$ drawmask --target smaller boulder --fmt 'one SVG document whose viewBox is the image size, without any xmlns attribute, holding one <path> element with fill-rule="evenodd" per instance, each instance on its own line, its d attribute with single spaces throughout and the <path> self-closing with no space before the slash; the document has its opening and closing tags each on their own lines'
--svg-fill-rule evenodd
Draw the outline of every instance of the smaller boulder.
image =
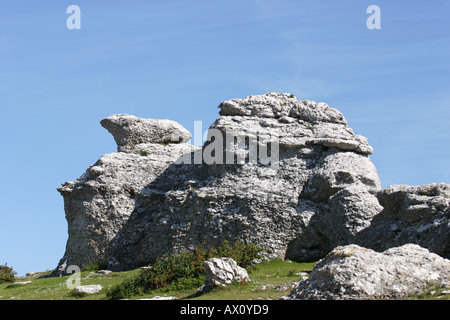
<svg viewBox="0 0 450 320">
<path fill-rule="evenodd" d="M 99 285 L 85 285 L 83 286 L 79 286 L 75 288 L 76 292 L 80 293 L 84 293 L 91 294 L 96 293 L 102 290 L 103 286 Z"/>
<path fill-rule="evenodd" d="M 205 286 L 209 287 L 214 286 L 226 286 L 234 282 L 246 282 L 250 281 L 247 271 L 243 268 L 237 265 L 237 264 L 233 259 L 225 257 L 220 258 L 212 258 L 204 262 L 206 277 Z"/>
<path fill-rule="evenodd" d="M 191 297 L 196 297 L 200 296 L 216 287 L 229 285 L 233 282 L 246 282 L 251 281 L 246 270 L 238 265 L 233 259 L 226 257 L 220 258 L 212 258 L 204 262 L 205 274 L 206 276 L 205 283 L 200 287 L 197 290 Z"/>
<path fill-rule="evenodd" d="M 298 286 L 285 299 L 343 300 L 394 299 L 403 299 L 410 294 L 416 294 L 422 292 L 429 283 L 437 283 L 443 286 L 447 286 L 450 280 L 450 260 L 441 257 L 415 244 L 406 244 L 400 247 L 392 248 L 381 253 L 355 245 L 337 247 L 323 259 L 317 263 L 309 278 L 300 281 Z"/>
</svg>

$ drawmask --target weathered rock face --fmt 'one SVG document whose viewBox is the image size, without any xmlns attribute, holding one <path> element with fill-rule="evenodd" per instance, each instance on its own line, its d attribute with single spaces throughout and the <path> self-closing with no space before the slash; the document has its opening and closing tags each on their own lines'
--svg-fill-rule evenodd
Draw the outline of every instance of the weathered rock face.
<svg viewBox="0 0 450 320">
<path fill-rule="evenodd" d="M 418 186 L 394 185 L 380 191 L 377 196 L 380 204 L 384 207 L 383 211 L 374 218 L 369 228 L 360 233 L 355 241 L 363 246 L 379 251 L 409 243 L 414 243 L 446 258 L 450 258 L 450 185 L 443 183 L 433 183 L 428 185 Z"/>
<path fill-rule="evenodd" d="M 202 243 L 211 247 L 218 247 L 226 240 L 233 242 L 238 239 L 263 246 L 268 258 L 279 257 L 300 260 L 320 259 L 337 246 L 353 243 L 370 228 L 372 219 L 384 211 L 377 197 L 382 190 L 376 169 L 367 156 L 373 152 L 365 137 L 354 134 L 341 113 L 325 104 L 307 100 L 298 100 L 289 94 L 269 93 L 264 95 L 226 101 L 219 105 L 221 115 L 210 127 L 208 140 L 202 148 L 185 144 L 191 135 L 178 124 L 166 121 L 142 119 L 125 115 L 110 116 L 100 122 L 113 134 L 120 152 L 104 155 L 79 178 L 74 182 L 68 182 L 58 189 L 64 197 L 69 233 L 66 251 L 59 264 L 60 270 L 69 265 L 84 266 L 93 263 L 99 263 L 112 270 L 125 270 L 145 264 L 164 254 L 190 250 Z"/>
<path fill-rule="evenodd" d="M 79 178 L 74 182 L 67 182 L 58 190 L 63 195 L 65 202 L 65 209 L 69 235 L 65 255 L 57 269 L 64 269 L 70 265 L 76 265 L 81 267 L 98 262 L 106 266 L 118 266 L 113 255 L 116 251 L 119 255 L 123 248 L 120 236 L 124 228 L 129 228 L 130 218 L 135 218 L 137 198 L 141 197 L 140 192 L 148 192 L 144 188 L 164 172 L 180 155 L 191 152 L 197 148 L 186 144 L 140 144 L 134 149 L 135 153 L 125 153 L 121 152 L 104 155 Z M 137 229 L 134 231 L 141 233 L 144 229 Z M 56 273 L 62 274 L 65 270 L 60 270 Z M 128 241 L 123 245 L 129 245 Z"/>
<path fill-rule="evenodd" d="M 301 280 L 299 284 L 286 299 L 303 299 L 336 300 L 343 299 L 347 300 L 360 299 L 401 299 L 412 293 L 421 293 L 428 283 L 437 283 L 448 286 L 450 282 L 450 260 L 441 257 L 417 245 L 407 244 L 400 247 L 392 248 L 381 253 L 355 245 L 337 247 L 323 259 L 317 263 L 309 277 Z"/>
</svg>

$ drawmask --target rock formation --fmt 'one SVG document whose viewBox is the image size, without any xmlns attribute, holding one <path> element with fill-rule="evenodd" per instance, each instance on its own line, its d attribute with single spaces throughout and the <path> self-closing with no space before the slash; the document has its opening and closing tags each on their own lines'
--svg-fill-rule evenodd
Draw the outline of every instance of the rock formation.
<svg viewBox="0 0 450 320">
<path fill-rule="evenodd" d="M 127 115 L 113 115 L 100 122 L 114 137 L 118 145 L 118 152 L 104 155 L 74 182 L 67 182 L 58 190 L 63 195 L 69 234 L 66 251 L 54 274 L 63 274 L 66 266 L 75 265 L 82 267 L 92 263 L 99 263 L 112 270 L 125 270 L 149 263 L 161 255 L 189 250 L 203 243 L 208 247 L 218 247 L 226 240 L 233 242 L 239 239 L 262 246 L 267 258 L 279 257 L 297 260 L 317 260 L 339 246 L 355 243 L 384 250 L 383 243 L 398 244 L 405 242 L 417 243 L 444 256 L 449 254 L 448 237 L 449 210 L 448 185 L 441 184 L 436 187 L 407 187 L 397 192 L 395 188 L 382 190 L 376 169 L 368 157 L 373 151 L 365 137 L 355 134 L 339 111 L 323 103 L 297 99 L 289 94 L 269 93 L 224 102 L 219 105 L 220 115 L 209 129 L 208 140 L 202 148 L 185 143 L 191 136 L 182 126 L 172 121 L 143 119 Z M 442 238 L 432 235 L 438 229 Z M 414 233 L 418 226 L 421 231 Z"/>
<path fill-rule="evenodd" d="M 450 286 L 450 260 L 440 257 L 417 245 L 407 244 L 402 246 L 389 249 L 381 253 L 355 245 L 350 245 L 336 248 L 323 259 L 317 263 L 309 278 L 302 279 L 299 284 L 286 299 L 354 300 L 381 299 L 402 299 L 412 293 L 420 293 L 429 283 L 435 283 L 446 286 Z"/>
</svg>

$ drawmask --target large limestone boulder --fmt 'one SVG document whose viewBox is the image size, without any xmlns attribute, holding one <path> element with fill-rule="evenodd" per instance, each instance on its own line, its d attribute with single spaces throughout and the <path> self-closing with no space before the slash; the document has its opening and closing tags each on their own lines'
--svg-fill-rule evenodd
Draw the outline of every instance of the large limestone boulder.
<svg viewBox="0 0 450 320">
<path fill-rule="evenodd" d="M 82 267 L 92 263 L 99 263 L 111 270 L 125 270 L 146 264 L 165 254 L 190 250 L 203 243 L 208 247 L 218 247 L 226 240 L 233 242 L 240 238 L 245 243 L 254 243 L 264 248 L 266 258 L 280 257 L 301 260 L 321 259 L 335 247 L 376 238 L 371 232 L 372 220 L 390 207 L 379 203 L 379 199 L 382 192 L 377 172 L 369 157 L 373 150 L 366 138 L 354 133 L 341 113 L 325 103 L 298 99 L 288 94 L 269 93 L 226 101 L 219 105 L 220 115 L 210 127 L 207 141 L 203 147 L 196 147 L 185 143 L 191 136 L 181 125 L 167 120 L 143 119 L 127 115 L 114 115 L 101 121 L 102 125 L 111 132 L 118 145 L 118 152 L 104 155 L 74 182 L 66 182 L 58 191 L 63 195 L 69 234 L 65 253 L 58 266 L 56 274 L 63 274 L 66 266 L 75 265 Z M 436 248 L 443 243 L 448 243 L 448 236 L 446 240 L 436 239 Z M 442 224 L 442 233 L 447 234 L 448 227 Z"/>
<path fill-rule="evenodd" d="M 320 261 L 316 265 L 308 278 L 301 280 L 299 284 L 286 299 L 352 300 L 383 299 L 404 299 L 408 294 L 419 293 L 430 283 L 436 283 L 447 286 L 450 284 L 450 260 L 441 257 L 415 244 L 407 244 L 400 247 L 392 248 L 381 253 L 355 245 L 349 245 L 336 248 Z"/>
</svg>

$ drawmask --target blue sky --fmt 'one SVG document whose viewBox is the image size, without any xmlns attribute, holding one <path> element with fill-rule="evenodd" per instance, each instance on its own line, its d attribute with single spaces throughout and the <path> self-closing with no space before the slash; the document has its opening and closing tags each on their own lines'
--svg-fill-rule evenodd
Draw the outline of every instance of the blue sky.
<svg viewBox="0 0 450 320">
<path fill-rule="evenodd" d="M 273 91 L 294 93 L 298 98 L 325 102 L 342 112 L 355 132 L 366 136 L 374 149 L 372 160 L 377 168 L 383 188 L 393 184 L 419 185 L 434 182 L 450 182 L 450 81 L 450 1 L 386 1 L 382 0 L 312 1 L 288 0 L 174 1 L 1 0 L 0 8 L 0 129 L 2 181 L 0 185 L 0 264 L 9 263 L 21 276 L 29 271 L 41 271 L 54 268 L 64 253 L 67 237 L 67 229 L 62 198 L 56 190 L 64 181 L 73 181 L 103 154 L 117 151 L 113 137 L 98 124 L 101 119 L 117 112 L 144 117 L 176 120 L 193 133 L 194 121 L 202 120 L 204 131 L 217 118 L 220 101 Z M 81 8 L 81 30 L 68 30 L 66 8 L 73 3 Z M 381 30 L 368 30 L 366 8 L 373 3 L 381 8 Z"/>
</svg>

